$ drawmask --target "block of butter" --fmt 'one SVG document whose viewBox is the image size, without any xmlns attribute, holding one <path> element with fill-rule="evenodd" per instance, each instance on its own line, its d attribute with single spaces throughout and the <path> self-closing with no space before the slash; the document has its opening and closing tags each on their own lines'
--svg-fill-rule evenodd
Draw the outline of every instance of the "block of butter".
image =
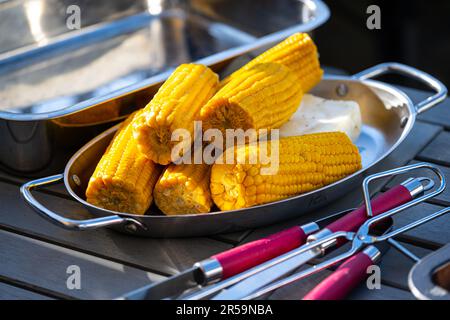
<svg viewBox="0 0 450 320">
<path fill-rule="evenodd" d="M 295 136 L 307 134 L 311 133 L 340 131 L 346 133 L 353 142 L 357 140 L 360 134 L 362 124 L 360 108 L 357 102 L 353 101 L 348 101 L 328 100 L 305 93 L 300 106 L 297 111 L 293 114 L 289 121 L 284 124 L 280 129 L 280 137 Z"/>
</svg>

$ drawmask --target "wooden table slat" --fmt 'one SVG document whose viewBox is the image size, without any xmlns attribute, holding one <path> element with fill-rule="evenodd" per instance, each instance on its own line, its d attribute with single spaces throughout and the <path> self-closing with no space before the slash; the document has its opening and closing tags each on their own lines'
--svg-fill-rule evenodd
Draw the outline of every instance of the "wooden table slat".
<svg viewBox="0 0 450 320">
<path fill-rule="evenodd" d="M 444 226 L 450 226 L 450 214 L 448 214 L 443 216 L 411 230 L 401 235 L 400 238 L 409 240 L 412 242 L 420 242 L 421 244 L 436 248 L 444 245 L 450 242 L 450 235 L 449 228 Z M 427 203 L 423 203 L 397 214 L 394 220 L 394 229 L 417 220 L 442 209 L 443 207 L 434 205 Z"/>
<path fill-rule="evenodd" d="M 407 257 L 400 253 L 394 248 L 391 247 L 383 256 L 381 262 L 379 263 L 381 270 L 381 278 L 384 283 L 388 284 L 397 288 L 405 290 L 409 290 L 407 278 L 410 270 L 414 265 L 414 262 Z M 411 245 L 404 243 L 400 243 L 418 257 L 420 258 L 425 256 L 432 252 L 432 251 L 419 247 Z"/>
<path fill-rule="evenodd" d="M 417 155 L 418 159 L 435 163 L 447 166 L 450 166 L 450 132 L 447 131 L 443 131 L 424 149 Z"/>
<path fill-rule="evenodd" d="M 58 246 L 5 231 L 0 231 L 0 260 L 2 264 L 1 272 L 3 277 L 13 281 L 24 283 L 53 292 L 57 292 L 66 297 L 88 299 L 109 299 L 117 297 L 124 293 L 152 282 L 163 280 L 164 277 L 141 270 Z M 69 276 L 66 269 L 70 266 L 78 266 L 80 271 L 80 289 L 69 289 L 67 283 Z"/>
<path fill-rule="evenodd" d="M 27 290 L 14 286 L 4 283 L 0 283 L 0 300 L 53 300 L 50 297 L 40 294 Z"/>
</svg>

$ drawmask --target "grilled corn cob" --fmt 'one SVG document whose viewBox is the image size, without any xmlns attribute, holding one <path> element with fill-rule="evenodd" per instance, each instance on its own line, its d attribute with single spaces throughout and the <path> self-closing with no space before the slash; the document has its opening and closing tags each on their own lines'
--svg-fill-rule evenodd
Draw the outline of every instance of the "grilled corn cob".
<svg viewBox="0 0 450 320">
<path fill-rule="evenodd" d="M 121 212 L 137 214 L 144 214 L 151 204 L 153 188 L 161 172 L 159 167 L 139 152 L 136 141 L 132 138 L 132 121 L 142 113 L 142 110 L 131 115 L 124 122 L 113 138 L 106 151 L 100 160 L 93 174 L 90 179 L 86 192 L 87 201 L 92 204 L 106 209 Z"/>
<path fill-rule="evenodd" d="M 165 170 L 159 179 L 154 190 L 154 196 L 156 205 L 167 215 L 176 215 L 196 213 L 206 213 L 210 211 L 212 203 L 209 187 L 211 166 L 206 164 L 179 164 L 181 165 L 170 164 Z"/>
<path fill-rule="evenodd" d="M 314 43 L 307 33 L 296 33 L 277 45 L 255 58 L 220 82 L 220 88 L 227 84 L 236 77 L 240 77 L 242 73 L 259 63 L 274 62 L 282 64 L 291 69 L 298 77 L 302 86 L 303 91 L 307 92 L 321 80 L 323 73 L 319 63 L 317 49 Z"/>
<path fill-rule="evenodd" d="M 216 93 L 200 111 L 200 116 L 204 130 L 212 128 L 219 129 L 225 134 L 225 129 L 268 129 L 277 128 L 287 121 L 299 106 L 303 93 L 301 88 L 298 84 L 298 78 L 286 67 L 277 63 L 258 64 L 234 77 L 230 82 Z"/>
<path fill-rule="evenodd" d="M 150 103 L 146 106 L 142 115 L 135 121 L 133 133 L 141 152 L 147 157 L 156 163 L 165 164 L 176 161 L 178 156 L 183 156 L 179 154 L 172 160 L 172 148 L 180 142 L 171 140 L 172 134 L 176 129 L 187 129 L 193 138 L 194 128 L 194 120 L 197 120 L 200 109 L 213 95 L 216 91 L 218 86 L 218 76 L 206 66 L 194 64 L 182 64 L 177 68 L 161 87 Z M 190 147 L 190 141 L 185 141 L 186 147 L 185 149 Z"/>
<path fill-rule="evenodd" d="M 344 133 L 336 132 L 334 133 L 320 133 L 302 136 L 282 138 L 279 141 L 279 158 L 278 171 L 271 175 L 262 175 L 260 170 L 268 165 L 260 165 L 260 161 L 250 165 L 248 160 L 251 154 L 259 151 L 259 147 L 266 147 L 270 150 L 270 144 L 275 141 L 267 141 L 268 147 L 263 144 L 242 146 L 234 149 L 235 157 L 244 155 L 247 161 L 243 163 L 227 164 L 214 164 L 212 168 L 210 185 L 213 201 L 222 210 L 227 210 L 243 208 L 279 200 L 316 189 L 333 182 L 353 173 L 361 168 L 361 159 L 357 148 Z"/>
</svg>

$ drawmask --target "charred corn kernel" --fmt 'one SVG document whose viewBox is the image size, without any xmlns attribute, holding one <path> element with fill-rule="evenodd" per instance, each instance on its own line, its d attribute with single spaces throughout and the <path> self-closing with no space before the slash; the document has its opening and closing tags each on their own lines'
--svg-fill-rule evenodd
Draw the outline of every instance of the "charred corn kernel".
<svg viewBox="0 0 450 320">
<path fill-rule="evenodd" d="M 316 46 L 308 34 L 304 33 L 296 33 L 277 45 L 255 58 L 232 74 L 220 82 L 220 87 L 223 87 L 236 77 L 240 77 L 242 73 L 259 63 L 272 62 L 281 63 L 293 71 L 299 79 L 303 89 L 303 92 L 307 92 L 313 87 L 320 82 L 323 74 L 323 70 L 320 67 L 317 50 Z"/>
<path fill-rule="evenodd" d="M 276 164 L 276 153 L 272 155 L 271 146 L 274 141 L 263 142 L 258 145 L 247 145 L 234 148 L 235 160 L 239 154 L 244 155 L 247 162 L 250 158 L 251 153 L 259 154 L 261 148 L 266 148 L 267 153 L 273 161 L 262 165 L 258 162 L 250 165 L 234 164 L 214 164 L 211 171 L 210 186 L 213 202 L 222 210 L 229 210 L 243 208 L 279 200 L 313 190 L 329 184 L 355 172 L 361 168 L 361 158 L 357 148 L 345 134 L 340 132 L 320 133 L 300 136 L 280 138 L 278 148 L 278 169 L 271 172 L 273 174 L 261 174 L 263 168 L 267 169 L 272 165 Z M 242 176 L 246 176 L 242 183 Z"/>
<path fill-rule="evenodd" d="M 155 187 L 154 192 L 155 203 L 162 212 L 167 215 L 177 215 L 199 213 L 206 213 L 210 211 L 212 205 L 212 201 L 209 188 L 210 174 L 211 166 L 206 164 L 179 164 L 181 165 L 170 164 L 165 170 L 159 179 Z"/>
<path fill-rule="evenodd" d="M 200 111 L 200 116 L 204 130 L 212 128 L 221 130 L 224 134 L 226 129 L 266 129 L 277 128 L 287 121 L 299 106 L 303 93 L 296 76 L 286 67 L 277 63 L 264 63 L 256 65 L 233 78 L 229 83 L 216 93 Z"/>
<path fill-rule="evenodd" d="M 213 96 L 217 89 L 218 85 L 218 76 L 206 66 L 195 64 L 183 64 L 178 67 L 164 83 L 150 102 L 145 108 L 143 114 L 135 121 L 133 133 L 141 152 L 154 162 L 162 164 L 168 164 L 176 161 L 181 154 L 175 154 L 172 160 L 172 151 L 174 146 L 180 143 L 179 141 L 172 141 L 171 137 L 176 129 L 186 129 L 193 138 L 194 131 L 194 122 L 197 118 L 201 107 Z M 186 140 L 182 143 L 186 147 L 180 148 L 185 150 L 189 149 L 191 141 Z"/>
<path fill-rule="evenodd" d="M 142 154 L 138 150 L 137 144 L 132 135 L 132 121 L 143 112 L 139 111 L 130 116 L 122 125 L 115 135 L 104 154 L 100 160 L 93 174 L 90 179 L 86 192 L 87 201 L 92 204 L 110 210 L 120 212 L 136 214 L 144 214 L 152 203 L 152 192 L 154 187 L 161 172 L 161 168 L 148 159 Z"/>
</svg>

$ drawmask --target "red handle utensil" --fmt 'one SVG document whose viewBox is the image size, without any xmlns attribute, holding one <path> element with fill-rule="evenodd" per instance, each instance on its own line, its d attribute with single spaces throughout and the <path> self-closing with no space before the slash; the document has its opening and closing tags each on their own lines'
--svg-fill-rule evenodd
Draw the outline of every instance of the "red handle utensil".
<svg viewBox="0 0 450 320">
<path fill-rule="evenodd" d="M 195 264 L 202 272 L 204 276 L 199 279 L 201 283 L 207 283 L 218 278 L 222 280 L 226 279 L 292 250 L 306 243 L 308 236 L 326 226 L 331 222 L 347 214 L 356 209 L 349 209 L 339 212 L 300 226 L 295 226 L 290 228 L 268 236 L 228 250 L 215 255 L 209 258 Z"/>
<path fill-rule="evenodd" d="M 351 231 L 358 228 L 367 218 L 365 206 L 357 209 L 347 210 L 320 220 L 300 226 L 296 226 L 272 235 L 220 253 L 197 263 L 191 268 L 186 270 L 167 280 L 137 290 L 126 298 L 140 297 L 144 296 L 148 298 L 159 299 L 172 296 L 198 284 L 205 285 L 221 279 L 220 284 L 210 286 L 209 292 L 199 292 L 202 296 L 219 289 L 236 283 L 236 279 L 241 277 L 245 278 L 245 273 L 250 272 L 252 268 L 257 268 L 267 262 L 300 247 L 308 241 L 310 236 L 319 236 L 325 231 L 325 235 L 337 229 L 344 231 Z M 371 201 L 374 215 L 379 214 L 411 200 L 416 195 L 423 191 L 423 186 L 416 181 L 413 185 L 409 180 L 380 195 Z"/>
<path fill-rule="evenodd" d="M 215 280 L 222 280 L 231 277 L 268 260 L 300 246 L 305 243 L 308 235 L 315 232 L 336 219 L 336 218 L 345 215 L 354 209 L 350 209 L 330 215 L 317 221 L 311 222 L 301 226 L 296 226 L 282 231 L 264 238 L 259 239 L 215 255 L 197 263 L 192 267 L 164 281 L 146 286 L 138 289 L 128 294 L 125 299 L 161 299 L 175 295 L 198 284 L 208 284 Z"/>
<path fill-rule="evenodd" d="M 218 261 L 222 267 L 222 274 L 221 278 L 225 279 L 229 277 L 240 273 L 254 266 L 264 262 L 272 258 L 280 255 L 298 247 L 306 242 L 307 235 L 301 227 L 296 226 L 262 239 L 257 240 L 213 256 L 211 257 L 218 260 Z"/>
<path fill-rule="evenodd" d="M 418 189 L 422 186 L 419 184 L 414 184 L 410 181 L 408 181 L 390 189 L 385 192 L 380 194 L 371 200 L 372 212 L 374 216 L 378 215 L 410 201 L 413 199 Z M 355 232 L 368 218 L 365 206 L 364 205 L 333 222 L 320 231 L 309 236 L 308 240 L 312 241 L 333 233 L 341 231 L 346 232 Z M 346 240 L 342 238 L 336 240 L 336 245 L 339 246 L 346 242 Z"/>
<path fill-rule="evenodd" d="M 380 214 L 400 205 L 412 200 L 413 198 L 410 191 L 404 185 L 398 185 L 394 187 L 374 198 L 371 202 L 373 214 L 374 216 Z M 356 210 L 332 223 L 326 227 L 326 228 L 332 232 L 342 231 L 351 232 L 357 231 L 357 229 L 368 219 L 365 206 L 361 206 Z"/>
<path fill-rule="evenodd" d="M 251 242 L 242 246 L 223 252 L 212 257 L 218 260 L 222 268 L 222 274 L 221 279 L 225 279 L 242 272 L 252 267 L 260 264 L 300 246 L 305 243 L 308 236 L 301 227 L 296 226 L 265 238 Z M 378 215 L 413 199 L 412 193 L 407 184 L 404 185 L 400 184 L 379 195 L 371 200 L 373 215 Z M 362 206 L 357 209 L 345 215 L 328 225 L 321 231 L 312 236 L 320 235 L 323 232 L 330 233 L 339 231 L 352 232 L 356 231 L 367 219 L 366 208 Z M 345 239 L 338 239 L 338 245 L 344 243 Z"/>
<path fill-rule="evenodd" d="M 355 288 L 368 277 L 367 270 L 369 266 L 373 265 L 381 254 L 379 250 L 373 246 L 370 246 L 363 251 L 351 257 L 340 265 L 332 274 L 325 279 L 304 297 L 303 300 L 342 300 Z"/>
<path fill-rule="evenodd" d="M 263 290 L 270 289 L 272 282 L 280 281 L 287 274 L 293 271 L 301 265 L 314 258 L 321 255 L 324 251 L 312 250 L 296 255 L 295 251 L 301 251 L 301 245 L 287 253 L 268 259 L 267 258 L 261 263 L 252 268 L 246 268 L 246 270 L 236 276 L 230 277 L 213 288 L 206 289 L 192 297 L 197 298 L 226 287 L 228 289 L 218 294 L 214 299 L 246 299 L 252 296 L 253 293 L 260 293 L 259 288 L 267 287 Z M 419 178 L 414 179 L 409 179 L 402 183 L 377 196 L 371 200 L 372 214 L 375 216 L 411 201 L 416 196 L 424 192 L 424 187 Z M 367 214 L 365 206 L 361 206 L 327 225 L 323 229 L 308 236 L 307 242 L 323 238 L 332 234 L 336 231 L 341 232 L 347 232 L 356 231 L 366 220 L 370 218 Z M 330 247 L 335 248 L 341 245 L 347 241 L 344 237 L 336 238 L 332 244 L 330 241 Z"/>
<path fill-rule="evenodd" d="M 380 251 L 373 246 L 370 246 L 363 251 L 351 257 L 344 262 L 329 276 L 304 297 L 303 300 L 339 300 L 343 299 L 358 285 L 367 277 L 367 268 L 374 264 L 375 260 L 380 256 Z M 412 192 L 404 185 L 397 185 L 371 200 L 372 210 L 374 216 L 387 211 L 398 205 L 413 200 Z M 366 207 L 362 206 L 332 223 L 317 234 L 311 236 L 317 239 L 321 234 L 341 231 L 350 232 L 355 232 L 367 219 Z M 346 239 L 337 239 L 337 245 L 342 245 Z"/>
</svg>

